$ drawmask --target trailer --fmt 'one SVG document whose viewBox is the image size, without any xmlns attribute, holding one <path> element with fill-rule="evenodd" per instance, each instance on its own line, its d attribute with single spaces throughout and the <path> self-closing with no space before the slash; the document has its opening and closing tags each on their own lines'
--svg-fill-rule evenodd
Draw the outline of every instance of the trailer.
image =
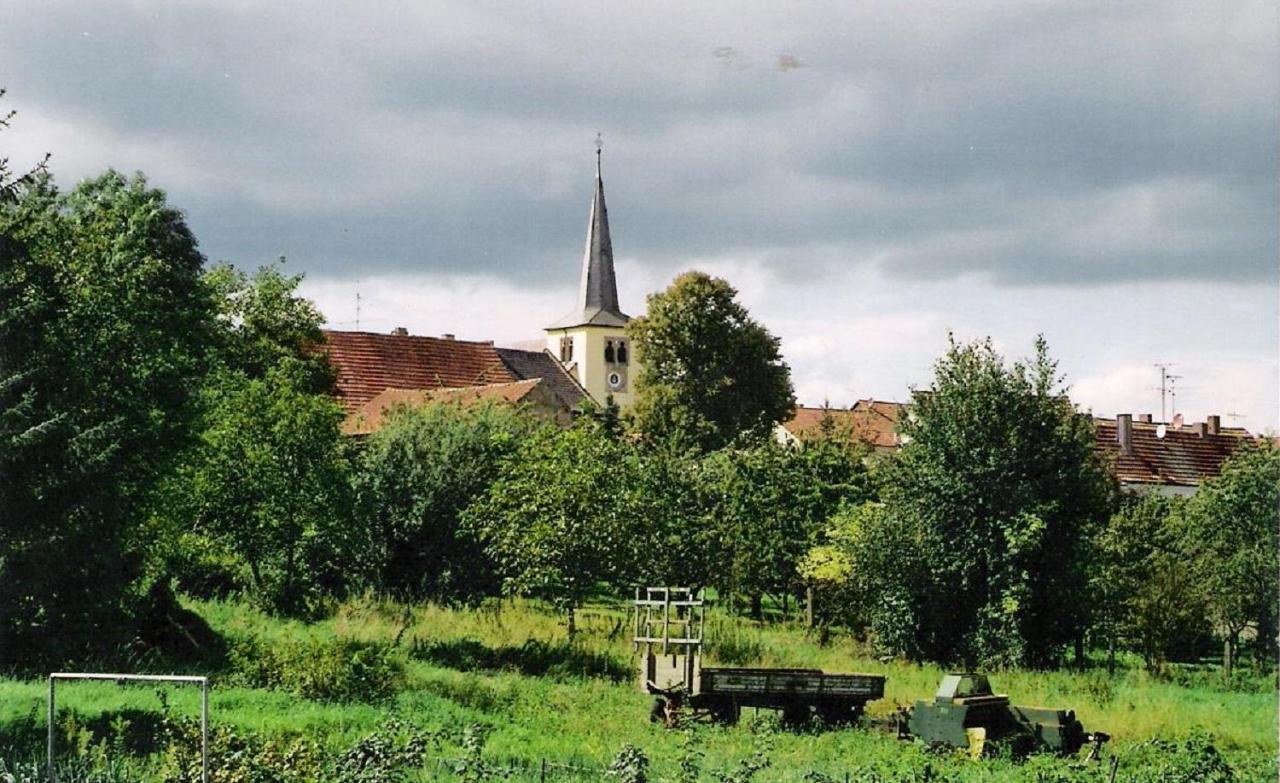
<svg viewBox="0 0 1280 783">
<path fill-rule="evenodd" d="M 853 723 L 860 718 L 868 701 L 883 697 L 885 678 L 881 675 L 856 673 L 827 673 L 820 670 L 711 667 L 701 665 L 705 608 L 704 599 L 689 588 L 649 587 L 636 589 L 633 646 L 643 652 L 640 663 L 640 688 L 656 698 L 649 718 L 673 725 L 684 717 L 730 723 L 737 722 L 743 706 L 781 711 L 783 722 L 795 725 L 804 724 L 815 714 L 830 725 Z"/>
</svg>

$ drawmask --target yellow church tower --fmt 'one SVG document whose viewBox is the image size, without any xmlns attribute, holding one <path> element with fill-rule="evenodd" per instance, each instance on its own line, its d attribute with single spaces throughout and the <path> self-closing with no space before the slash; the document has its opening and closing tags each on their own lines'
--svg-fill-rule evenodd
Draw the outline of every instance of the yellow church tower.
<svg viewBox="0 0 1280 783">
<path fill-rule="evenodd" d="M 566 367 L 596 402 L 603 405 L 610 396 L 620 408 L 627 408 L 634 400 L 633 373 L 637 360 L 624 330 L 631 317 L 620 311 L 601 168 L 602 144 L 597 139 L 597 157 L 595 189 L 590 211 L 582 269 L 578 307 L 546 329 L 548 351 Z"/>
</svg>

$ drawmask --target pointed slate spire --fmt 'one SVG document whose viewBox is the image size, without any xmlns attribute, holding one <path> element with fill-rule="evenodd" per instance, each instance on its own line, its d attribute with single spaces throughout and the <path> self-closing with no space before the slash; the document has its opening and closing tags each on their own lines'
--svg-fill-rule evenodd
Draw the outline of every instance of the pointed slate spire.
<svg viewBox="0 0 1280 783">
<path fill-rule="evenodd" d="M 578 308 L 550 328 L 565 328 L 582 325 L 602 325 L 619 326 L 627 324 L 629 317 L 621 312 L 619 305 L 613 256 L 601 168 L 602 143 L 597 136 L 597 159 L 595 189 L 589 219 L 582 268 Z"/>
</svg>

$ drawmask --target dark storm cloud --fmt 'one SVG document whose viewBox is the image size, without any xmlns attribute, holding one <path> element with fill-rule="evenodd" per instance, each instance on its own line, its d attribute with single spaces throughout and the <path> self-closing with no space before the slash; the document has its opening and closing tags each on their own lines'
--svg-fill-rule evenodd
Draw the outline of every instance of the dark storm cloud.
<svg viewBox="0 0 1280 783">
<path fill-rule="evenodd" d="M 477 5 L 311 10 L 313 6 L 135 4 L 11 4 L 0 19 L 0 69 L 14 104 L 130 139 L 175 149 L 201 177 L 188 183 L 166 171 L 148 171 L 185 208 L 209 255 L 249 264 L 285 253 L 312 273 L 350 276 L 387 271 L 493 272 L 529 281 L 571 275 L 585 222 L 593 136 L 606 133 L 606 174 L 617 252 L 657 265 L 675 265 L 696 256 L 749 253 L 779 267 L 802 263 L 878 264 L 893 276 L 934 278 L 978 274 L 1006 284 L 1090 284 L 1156 278 L 1270 279 L 1275 258 L 1277 57 L 1273 44 L 1274 10 L 1263 4 L 1043 5 L 1031 10 L 979 6 L 958 10 L 869 3 L 809 12 L 678 5 L 625 12 L 596 4 L 484 11 Z M 101 165 L 137 165 L 104 148 Z"/>
</svg>

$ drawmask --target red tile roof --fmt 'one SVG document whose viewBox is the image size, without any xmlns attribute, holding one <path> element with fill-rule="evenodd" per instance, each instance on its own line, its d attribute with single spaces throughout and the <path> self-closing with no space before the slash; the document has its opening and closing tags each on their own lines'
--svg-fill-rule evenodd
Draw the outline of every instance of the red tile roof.
<svg viewBox="0 0 1280 783">
<path fill-rule="evenodd" d="M 337 396 L 350 413 L 386 389 L 429 389 L 474 386 L 509 382 L 517 380 L 502 362 L 492 343 L 419 336 L 325 330 L 325 343 L 319 348 L 327 355 L 336 372 Z"/>
<path fill-rule="evenodd" d="M 784 428 L 799 440 L 820 436 L 823 417 L 830 415 L 835 424 L 837 432 L 847 432 L 850 437 L 880 450 L 891 450 L 900 447 L 901 441 L 895 430 L 896 423 L 907 407 L 902 403 L 866 399 L 857 401 L 850 409 L 825 408 L 797 406 L 791 419 L 784 423 Z"/>
<path fill-rule="evenodd" d="M 387 388 L 350 413 L 343 424 L 343 432 L 350 435 L 369 434 L 379 429 L 385 416 L 395 407 L 423 405 L 430 402 L 453 403 L 465 406 L 484 401 L 500 402 L 513 404 L 521 402 L 541 383 L 541 378 L 477 386 L 428 389 L 407 389 Z"/>
<path fill-rule="evenodd" d="M 1116 420 L 1095 418 L 1096 444 L 1098 451 L 1112 461 L 1117 478 L 1124 484 L 1152 484 L 1193 486 L 1220 473 L 1222 465 L 1242 444 L 1253 441 L 1253 436 L 1242 428 L 1222 427 L 1217 434 L 1200 434 L 1196 426 L 1184 426 L 1180 428 L 1167 427 L 1164 437 L 1158 437 L 1156 424 L 1134 421 L 1132 427 L 1132 453 L 1123 453 L 1118 442 Z"/>
</svg>

